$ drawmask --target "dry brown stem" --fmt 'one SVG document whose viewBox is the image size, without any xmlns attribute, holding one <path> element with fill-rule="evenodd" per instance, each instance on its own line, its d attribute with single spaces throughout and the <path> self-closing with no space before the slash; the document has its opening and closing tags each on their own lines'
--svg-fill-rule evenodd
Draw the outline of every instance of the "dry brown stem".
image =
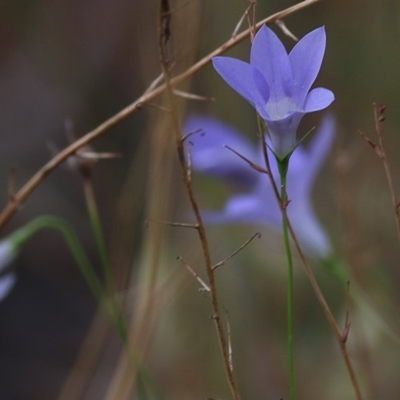
<svg viewBox="0 0 400 400">
<path fill-rule="evenodd" d="M 248 245 L 257 237 L 260 238 L 261 236 L 262 235 L 258 232 L 257 232 L 254 234 L 241 245 L 237 250 L 232 253 L 227 257 L 213 266 L 213 270 L 215 270 L 219 267 L 224 265 L 227 261 L 236 255 L 240 252 Z"/>
<path fill-rule="evenodd" d="M 234 400 L 240 400 L 240 396 L 238 392 L 232 371 L 227 341 L 221 321 L 215 276 L 210 253 L 208 242 L 204 225 L 191 183 L 190 174 L 186 163 L 184 142 L 181 134 L 179 111 L 177 105 L 168 65 L 167 49 L 169 37 L 166 31 L 166 25 L 168 22 L 165 15 L 165 3 L 169 0 L 160 0 L 159 23 L 159 49 L 160 61 L 164 75 L 164 79 L 169 103 L 172 126 L 174 133 L 180 168 L 185 188 L 196 220 L 197 230 L 201 244 L 202 250 L 208 281 L 208 285 L 212 308 L 213 313 L 212 318 L 214 322 L 217 334 L 228 384 L 230 388 L 232 396 Z"/>
<path fill-rule="evenodd" d="M 19 191 L 15 193 L 13 200 L 8 203 L 0 215 L 0 228 L 2 228 L 16 212 L 18 208 L 41 183 L 54 170 L 69 157 L 82 147 L 93 141 L 137 111 L 144 105 L 152 101 L 165 92 L 167 85 L 165 83 L 146 92 L 131 104 L 73 143 L 56 155 L 37 172 L 32 177 Z M 233 38 L 230 39 L 221 46 L 200 60 L 185 71 L 170 80 L 171 86 L 175 86 L 184 81 L 210 62 L 212 58 L 225 52 L 247 38 L 253 31 L 253 27 L 250 27 Z M 285 17 L 312 5 L 321 0 L 306 0 L 264 19 L 256 24 L 256 30 L 265 24 L 270 24 Z"/>
<path fill-rule="evenodd" d="M 356 400 L 362 400 L 361 390 L 345 343 L 343 339 L 342 333 L 328 305 L 316 279 L 300 246 L 287 214 L 287 205 L 283 204 L 275 181 L 273 176 L 269 173 L 268 175 L 276 198 L 278 202 L 282 214 L 285 219 L 289 229 L 289 231 L 303 265 L 304 269 L 316 296 L 329 323 L 334 333 L 340 348 L 351 381 Z M 262 126 L 260 118 L 258 117 L 259 132 L 262 142 L 263 153 L 266 164 L 267 170 L 270 171 L 270 166 L 266 143 L 264 130 Z"/>
<path fill-rule="evenodd" d="M 381 126 L 385 119 L 383 114 L 387 106 L 382 105 L 378 105 L 374 104 L 374 116 L 375 128 L 378 139 L 379 145 L 381 152 L 381 159 L 384 166 L 387 181 L 391 196 L 392 203 L 393 209 L 395 215 L 396 225 L 399 243 L 400 243 L 400 213 L 398 200 L 395 191 L 391 172 L 385 148 L 383 134 L 382 126 Z"/>
</svg>

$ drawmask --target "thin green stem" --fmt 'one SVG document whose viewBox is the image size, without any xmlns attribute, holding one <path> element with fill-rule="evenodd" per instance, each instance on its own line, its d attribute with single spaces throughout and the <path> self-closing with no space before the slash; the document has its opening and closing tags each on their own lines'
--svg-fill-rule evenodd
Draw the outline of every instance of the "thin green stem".
<svg viewBox="0 0 400 400">
<path fill-rule="evenodd" d="M 287 304 L 288 316 L 287 314 L 288 322 L 288 350 L 289 366 L 290 400 L 295 400 L 295 379 L 294 356 L 294 322 L 293 324 L 294 316 L 294 285 L 293 262 L 290 244 L 288 226 L 285 212 L 282 215 L 282 222 L 284 242 L 287 256 L 288 272 L 288 285 Z M 286 188 L 286 181 L 289 162 L 289 156 L 282 160 L 277 159 L 280 174 L 281 184 L 281 199 L 282 207 L 285 208 L 287 204 L 288 198 Z"/>
<path fill-rule="evenodd" d="M 70 225 L 60 218 L 51 216 L 42 216 L 35 219 L 22 228 L 18 230 L 13 234 L 17 248 L 19 247 L 38 231 L 44 228 L 50 228 L 57 229 L 62 234 L 68 245 L 81 271 L 93 293 L 98 300 L 102 303 L 104 297 L 102 287 L 99 280 L 92 267 L 75 233 L 70 226 Z"/>
<path fill-rule="evenodd" d="M 101 262 L 102 270 L 106 287 L 106 292 L 110 299 L 112 308 L 115 315 L 115 327 L 119 336 L 126 346 L 127 336 L 127 329 L 122 310 L 122 306 L 117 297 L 117 291 L 112 277 L 106 243 L 104 236 L 98 209 L 90 177 L 85 177 L 83 185 L 88 212 L 97 247 Z"/>
<path fill-rule="evenodd" d="M 92 266 L 75 233 L 69 224 L 60 218 L 51 216 L 40 216 L 21 228 L 14 232 L 13 237 L 14 242 L 17 248 L 19 248 L 34 234 L 38 231 L 44 228 L 51 228 L 56 229 L 62 234 L 68 245 L 88 285 L 114 327 L 119 332 L 119 327 L 120 323 L 116 317 L 104 293 L 101 283 Z"/>
</svg>

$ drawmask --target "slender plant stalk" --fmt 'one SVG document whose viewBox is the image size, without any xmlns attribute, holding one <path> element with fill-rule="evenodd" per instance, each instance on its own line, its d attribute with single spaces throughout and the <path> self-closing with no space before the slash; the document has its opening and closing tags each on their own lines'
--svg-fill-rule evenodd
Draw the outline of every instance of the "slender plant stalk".
<svg viewBox="0 0 400 400">
<path fill-rule="evenodd" d="M 362 400 L 362 394 L 348 351 L 347 352 L 346 340 L 343 336 L 341 331 L 325 299 L 313 273 L 301 249 L 297 239 L 289 220 L 288 221 L 288 226 L 290 234 L 294 243 L 303 265 L 308 278 L 319 301 L 327 319 L 334 333 L 340 348 L 352 385 L 356 400 Z"/>
<path fill-rule="evenodd" d="M 344 340 L 340 329 L 336 322 L 336 321 L 314 275 L 300 246 L 289 219 L 288 219 L 286 207 L 282 207 L 282 203 L 276 183 L 271 173 L 268 174 L 276 198 L 280 207 L 282 214 L 286 221 L 289 232 L 298 253 L 307 276 L 324 313 L 333 331 L 338 343 L 348 372 L 355 396 L 356 400 L 362 400 L 362 393 L 346 346 L 346 340 Z M 266 165 L 267 171 L 271 171 L 266 144 L 264 128 L 260 117 L 258 115 L 258 120 L 259 134 L 262 141 L 262 145 L 263 153 Z"/>
<path fill-rule="evenodd" d="M 93 130 L 89 132 L 56 155 L 29 179 L 21 189 L 15 193 L 11 193 L 9 202 L 0 214 L 0 229 L 4 226 L 17 211 L 20 206 L 39 185 L 45 180 L 47 176 L 69 157 L 82 147 L 88 144 L 104 134 L 109 130 L 131 115 L 140 110 L 143 106 L 152 101 L 166 91 L 167 87 L 166 82 L 152 90 L 144 92 L 139 98 Z M 174 86 L 186 80 L 210 62 L 212 58 L 225 52 L 250 36 L 255 31 L 253 26 L 248 29 L 233 37 L 215 50 L 200 60 L 185 71 L 170 80 L 170 85 Z M 262 20 L 256 24 L 256 30 L 265 24 L 271 24 L 320 1 L 321 0 L 306 0 L 299 3 Z"/>
<path fill-rule="evenodd" d="M 105 281 L 107 294 L 110 300 L 110 305 L 113 309 L 115 321 L 115 325 L 117 332 L 125 347 L 128 347 L 128 330 L 122 309 L 122 305 L 117 296 L 117 292 L 111 272 L 110 264 L 105 240 L 92 183 L 90 176 L 85 176 L 84 181 L 84 191 L 89 215 L 97 246 L 101 261 L 102 269 Z M 145 365 L 136 362 L 138 370 L 136 374 L 137 379 L 137 383 L 136 387 L 139 400 L 145 400 L 148 398 L 146 388 L 148 387 L 156 399 L 162 398 L 159 394 L 153 378 L 152 378 Z M 137 358 L 133 352 L 131 358 Z"/>
<path fill-rule="evenodd" d="M 237 389 L 233 374 L 233 370 L 231 366 L 227 342 L 221 321 L 215 276 L 207 238 L 204 225 L 196 199 L 192 188 L 190 176 L 186 162 L 184 142 L 181 133 L 178 110 L 169 71 L 169 68 L 166 53 L 166 45 L 168 41 L 165 24 L 169 24 L 166 15 L 165 0 L 160 0 L 159 23 L 159 47 L 160 61 L 162 68 L 168 97 L 173 129 L 175 137 L 180 167 L 184 183 L 191 207 L 194 213 L 197 225 L 197 230 L 201 244 L 207 275 L 213 313 L 213 319 L 215 326 L 222 355 L 224 367 L 231 393 L 234 400 L 240 400 L 240 396 Z"/>
<path fill-rule="evenodd" d="M 386 153 L 383 136 L 383 132 L 381 126 L 383 119 L 381 119 L 384 109 L 381 113 L 381 115 L 378 115 L 378 110 L 376 110 L 380 107 L 374 104 L 374 117 L 375 127 L 376 133 L 378 137 L 378 141 L 380 149 L 380 157 L 384 166 L 387 181 L 391 196 L 392 203 L 393 209 L 395 216 L 397 232 L 399 242 L 400 244 L 400 211 L 397 197 L 395 192 L 392 175 Z"/>
<path fill-rule="evenodd" d="M 181 133 L 178 112 L 173 91 L 172 83 L 170 78 L 167 60 L 165 52 L 165 43 L 163 43 L 165 36 L 162 31 L 163 23 L 163 11 L 160 9 L 159 34 L 159 43 L 160 59 L 167 88 L 167 93 L 169 101 L 171 116 L 180 166 L 184 183 L 191 207 L 194 213 L 196 221 L 196 227 L 201 244 L 210 291 L 211 302 L 213 311 L 213 318 L 222 355 L 223 362 L 228 383 L 232 396 L 234 400 L 241 400 L 237 389 L 231 366 L 227 342 L 221 321 L 218 301 L 217 290 L 214 271 L 212 262 L 206 233 L 200 211 L 193 190 L 186 162 L 184 144 Z"/>
<path fill-rule="evenodd" d="M 107 291 L 110 296 L 114 295 L 116 290 L 113 281 L 111 273 L 104 235 L 101 223 L 92 183 L 89 177 L 84 179 L 83 183 L 85 198 L 89 216 L 96 242 L 97 248 L 100 258 Z"/>
<path fill-rule="evenodd" d="M 82 273 L 90 287 L 93 293 L 99 302 L 103 303 L 103 291 L 100 282 L 91 265 L 77 237 L 71 227 L 61 218 L 50 216 L 42 216 L 35 219 L 25 226 L 17 231 L 18 239 L 16 240 L 23 242 L 29 237 L 38 231 L 44 228 L 52 228 L 58 230 L 64 237 Z"/>
<path fill-rule="evenodd" d="M 289 378 L 290 400 L 295 400 L 296 395 L 295 384 L 294 350 L 294 284 L 293 261 L 290 244 L 287 220 L 285 215 L 283 212 L 282 219 L 283 235 L 288 267 L 288 282 L 287 305 L 288 331 L 288 347 L 289 369 Z M 287 175 L 289 164 L 289 157 L 282 160 L 277 159 L 281 182 L 281 191 L 280 200 L 282 209 L 286 208 L 288 200 L 287 191 Z"/>
<path fill-rule="evenodd" d="M 35 219 L 25 226 L 14 233 L 18 245 L 26 241 L 31 235 L 44 228 L 52 228 L 58 230 L 64 237 L 85 279 L 96 298 L 114 327 L 118 331 L 119 322 L 115 318 L 115 314 L 105 295 L 101 284 L 75 233 L 69 224 L 60 218 L 51 216 L 42 216 Z"/>
<path fill-rule="evenodd" d="M 106 292 L 115 316 L 115 326 L 119 335 L 125 346 L 127 343 L 127 329 L 122 310 L 122 305 L 118 298 L 116 289 L 111 272 L 106 243 L 104 236 L 100 218 L 96 201 L 90 176 L 86 176 L 83 182 L 85 197 L 90 220 L 94 234 L 97 247 L 101 262 L 102 270 L 106 287 Z"/>
</svg>

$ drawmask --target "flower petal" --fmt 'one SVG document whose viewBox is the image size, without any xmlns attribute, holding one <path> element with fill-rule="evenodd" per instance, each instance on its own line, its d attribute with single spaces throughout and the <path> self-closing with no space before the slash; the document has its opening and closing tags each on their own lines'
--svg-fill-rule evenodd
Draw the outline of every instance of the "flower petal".
<svg viewBox="0 0 400 400">
<path fill-rule="evenodd" d="M 327 89 L 323 88 L 316 88 L 309 92 L 306 99 L 304 106 L 304 111 L 308 113 L 308 112 L 312 112 L 321 110 L 327 107 L 333 102 L 335 98 L 333 92 Z"/>
<path fill-rule="evenodd" d="M 318 173 L 322 164 L 326 159 L 328 153 L 332 147 L 336 126 L 334 118 L 330 115 L 326 115 L 323 119 L 316 132 L 311 134 L 311 143 L 307 148 L 300 145 L 292 155 L 290 161 L 290 166 L 288 174 L 288 185 L 294 188 L 295 191 L 301 196 L 309 196 L 316 176 Z"/>
<path fill-rule="evenodd" d="M 311 32 L 302 38 L 293 48 L 289 55 L 292 70 L 294 91 L 293 92 L 293 96 L 299 107 L 303 105 L 307 95 L 319 72 L 325 51 L 326 43 L 326 36 L 324 26 Z"/>
<path fill-rule="evenodd" d="M 184 128 L 185 133 L 189 133 L 200 129 L 203 131 L 191 135 L 186 141 L 187 145 L 191 144 L 189 151 L 191 153 L 193 169 L 200 172 L 207 173 L 216 177 L 246 188 L 250 188 L 258 178 L 259 173 L 254 170 L 242 159 L 224 146 L 227 145 L 251 161 L 257 162 L 258 153 L 256 149 L 248 139 L 234 128 L 215 119 L 207 117 L 195 116 L 188 119 Z"/>
<path fill-rule="evenodd" d="M 308 255 L 322 259 L 328 258 L 332 250 L 330 241 L 325 231 L 319 222 L 313 210 L 310 198 L 300 199 L 293 198 L 287 209 L 289 219 L 295 234 L 299 241 L 301 247 Z"/>
<path fill-rule="evenodd" d="M 305 113 L 295 112 L 290 114 L 286 117 L 279 120 L 271 120 L 265 119 L 266 124 L 268 128 L 268 135 L 271 141 L 271 148 L 274 153 L 277 157 L 282 159 L 288 154 L 293 151 L 296 146 L 297 140 L 296 138 L 298 126 Z"/>
<path fill-rule="evenodd" d="M 254 100 L 255 100 L 254 103 L 258 103 L 263 104 L 265 109 L 265 106 L 269 100 L 270 96 L 270 89 L 262 73 L 256 68 L 252 68 L 252 70 L 254 83 L 257 88 L 257 95 Z"/>
<path fill-rule="evenodd" d="M 264 25 L 257 33 L 253 42 L 251 50 L 250 63 L 253 67 L 259 70 L 263 75 L 270 89 L 270 101 L 276 102 L 291 94 L 292 73 L 288 55 L 285 48 L 282 43 L 273 31 Z"/>
<path fill-rule="evenodd" d="M 2 301 L 10 292 L 16 283 L 17 277 L 15 273 L 10 273 L 0 278 L 0 301 Z"/>
<path fill-rule="evenodd" d="M 222 212 L 207 212 L 203 214 L 203 217 L 206 222 L 219 223 L 229 223 L 254 224 L 261 225 L 266 224 L 280 229 L 281 221 L 281 216 L 277 201 L 274 197 L 273 193 L 268 181 L 264 179 L 263 183 L 265 184 L 263 192 L 257 190 L 247 194 L 242 194 L 233 196 L 228 200 L 224 209 Z M 269 196 L 265 196 L 266 188 L 269 192 Z"/>
<path fill-rule="evenodd" d="M 324 160 L 325 162 L 328 152 L 331 150 L 334 139 L 336 129 L 336 125 L 335 120 L 332 115 L 326 115 L 321 122 L 321 123 L 317 130 L 313 136 L 313 139 L 310 145 L 307 149 L 309 168 L 312 173 L 307 174 L 311 177 L 312 175 L 312 182 L 314 177 L 320 168 Z"/>
<path fill-rule="evenodd" d="M 254 84 L 252 68 L 249 64 L 237 59 L 226 57 L 214 57 L 212 60 L 214 68 L 225 81 L 236 91 L 254 106 L 254 97 L 258 95 L 258 91 Z"/>
</svg>

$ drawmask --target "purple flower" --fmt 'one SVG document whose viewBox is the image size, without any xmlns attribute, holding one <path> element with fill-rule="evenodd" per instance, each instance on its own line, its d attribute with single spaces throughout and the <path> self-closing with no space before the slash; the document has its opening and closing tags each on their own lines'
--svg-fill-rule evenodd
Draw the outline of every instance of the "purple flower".
<svg viewBox="0 0 400 400">
<path fill-rule="evenodd" d="M 14 286 L 16 281 L 16 274 L 13 272 L 8 272 L 9 269 L 16 256 L 17 252 L 14 245 L 12 241 L 8 240 L 3 240 L 5 241 L 0 242 L 0 301 L 2 301 L 9 293 Z"/>
<path fill-rule="evenodd" d="M 281 229 L 282 218 L 280 210 L 267 175 L 256 171 L 231 151 L 222 146 L 227 145 L 256 164 L 261 166 L 265 165 L 261 150 L 252 144 L 242 135 L 233 128 L 214 119 L 202 117 L 192 117 L 186 122 L 185 131 L 189 132 L 201 128 L 205 131 L 205 135 L 195 134 L 189 138 L 192 143 L 191 150 L 193 170 L 209 174 L 244 189 L 244 193 L 232 195 L 227 201 L 223 210 L 219 212 L 207 212 L 203 214 L 206 222 L 215 223 L 228 223 L 267 224 L 277 229 Z M 327 258 L 331 252 L 331 244 L 324 230 L 321 226 L 314 212 L 311 201 L 311 191 L 316 176 L 333 142 L 334 126 L 334 120 L 330 117 L 326 117 L 315 134 L 313 140 L 307 148 L 301 145 L 291 157 L 287 180 L 287 188 L 290 201 L 287 210 L 290 221 L 302 247 L 308 254 L 322 258 Z M 279 174 L 275 157 L 270 157 L 271 169 L 275 180 L 279 186 Z"/>
<path fill-rule="evenodd" d="M 254 106 L 265 122 L 273 151 L 276 156 L 281 159 L 290 154 L 295 148 L 297 144 L 296 136 L 298 127 L 301 120 L 306 113 L 322 110 L 330 105 L 334 99 L 333 93 L 329 90 L 322 88 L 310 89 L 316 78 L 320 69 L 326 45 L 326 37 L 324 27 L 319 28 L 306 35 L 297 43 L 289 54 L 285 50 L 284 46 L 273 31 L 264 25 L 256 35 L 251 49 L 250 64 L 233 58 L 225 57 L 213 57 L 213 65 L 216 70 L 228 84 Z"/>
</svg>

